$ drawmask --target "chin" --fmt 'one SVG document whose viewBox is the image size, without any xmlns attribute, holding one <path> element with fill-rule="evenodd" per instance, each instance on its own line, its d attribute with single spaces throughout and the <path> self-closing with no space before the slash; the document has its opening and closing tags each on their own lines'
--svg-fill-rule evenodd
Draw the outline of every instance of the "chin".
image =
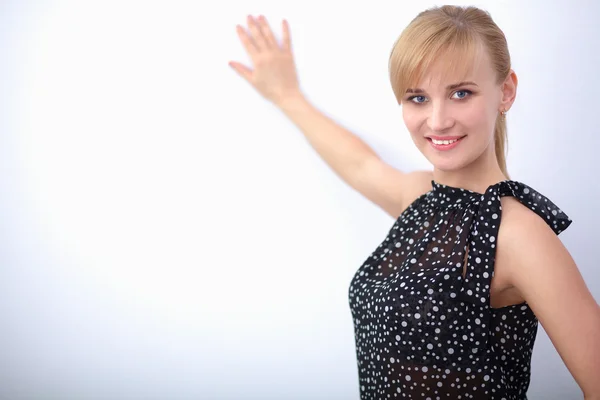
<svg viewBox="0 0 600 400">
<path fill-rule="evenodd" d="M 430 155 L 425 156 L 435 169 L 446 172 L 452 172 L 459 171 L 463 169 L 468 166 L 471 162 L 465 158 L 459 155 L 455 155 L 451 157 L 441 157 L 438 155 Z"/>
<path fill-rule="evenodd" d="M 425 148 L 421 149 L 423 154 L 435 169 L 446 172 L 451 172 L 463 170 L 476 161 L 483 154 L 479 153 L 474 153 L 467 148 L 461 149 L 464 151 L 457 151 L 439 152 L 434 150 L 429 147 L 429 143 L 427 143 Z"/>
<path fill-rule="evenodd" d="M 449 163 L 432 163 L 433 167 L 437 170 L 445 172 L 454 172 L 462 170 L 465 166 L 463 164 Z"/>
</svg>

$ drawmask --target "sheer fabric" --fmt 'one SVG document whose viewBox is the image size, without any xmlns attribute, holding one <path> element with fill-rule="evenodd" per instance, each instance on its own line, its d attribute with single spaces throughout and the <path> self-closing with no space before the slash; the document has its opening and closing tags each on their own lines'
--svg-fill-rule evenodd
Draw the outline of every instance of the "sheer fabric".
<svg viewBox="0 0 600 400">
<path fill-rule="evenodd" d="M 530 379 L 531 355 L 539 321 L 526 303 L 495 309 L 490 306 L 490 286 L 493 275 L 497 234 L 501 218 L 501 196 L 511 195 L 535 212 L 559 235 L 572 221 L 551 201 L 527 185 L 507 180 L 491 186 L 482 194 L 433 182 L 432 190 L 415 200 L 396 221 L 385 238 L 353 276 L 349 290 L 349 303 L 354 323 L 360 394 L 360 399 L 525 399 Z"/>
</svg>

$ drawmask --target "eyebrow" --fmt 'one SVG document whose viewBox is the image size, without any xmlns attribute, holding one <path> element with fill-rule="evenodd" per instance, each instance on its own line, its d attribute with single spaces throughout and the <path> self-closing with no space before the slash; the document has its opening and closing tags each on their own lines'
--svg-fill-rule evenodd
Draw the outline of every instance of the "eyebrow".
<svg viewBox="0 0 600 400">
<path fill-rule="evenodd" d="M 475 82 L 469 81 L 465 81 L 454 84 L 448 85 L 445 89 L 450 90 L 463 86 L 471 85 L 478 86 Z M 408 88 L 410 89 L 407 89 L 406 93 L 424 93 L 424 90 L 419 88 L 412 89 Z"/>
</svg>

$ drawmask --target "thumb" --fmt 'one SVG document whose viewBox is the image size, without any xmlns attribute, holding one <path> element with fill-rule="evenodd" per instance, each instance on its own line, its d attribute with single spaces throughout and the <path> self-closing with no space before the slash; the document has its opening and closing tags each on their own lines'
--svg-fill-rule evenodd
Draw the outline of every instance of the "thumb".
<svg viewBox="0 0 600 400">
<path fill-rule="evenodd" d="M 230 61 L 229 66 L 235 71 L 243 78 L 250 83 L 251 81 L 252 73 L 253 71 L 249 68 L 241 64 L 236 62 Z"/>
</svg>

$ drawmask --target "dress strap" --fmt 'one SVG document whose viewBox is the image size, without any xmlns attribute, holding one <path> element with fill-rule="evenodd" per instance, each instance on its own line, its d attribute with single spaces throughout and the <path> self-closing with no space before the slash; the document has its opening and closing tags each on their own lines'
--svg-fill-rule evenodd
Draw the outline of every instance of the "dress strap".
<svg viewBox="0 0 600 400">
<path fill-rule="evenodd" d="M 498 191 L 500 196 L 511 195 L 533 211 L 544 220 L 553 230 L 557 235 L 569 227 L 572 221 L 560 208 L 546 197 L 531 187 L 519 182 L 513 181 L 503 181 L 491 187 L 498 186 Z"/>
<path fill-rule="evenodd" d="M 502 214 L 501 197 L 506 196 L 512 196 L 533 211 L 545 221 L 557 235 L 569 227 L 572 221 L 560 208 L 547 198 L 529 186 L 515 181 L 505 180 L 489 187 L 480 199 L 478 211 L 470 229 L 468 243 L 467 269 L 461 291 L 461 299 L 476 304 L 490 306 L 490 287 L 492 278 L 494 274 L 494 267 L 498 233 Z"/>
</svg>

